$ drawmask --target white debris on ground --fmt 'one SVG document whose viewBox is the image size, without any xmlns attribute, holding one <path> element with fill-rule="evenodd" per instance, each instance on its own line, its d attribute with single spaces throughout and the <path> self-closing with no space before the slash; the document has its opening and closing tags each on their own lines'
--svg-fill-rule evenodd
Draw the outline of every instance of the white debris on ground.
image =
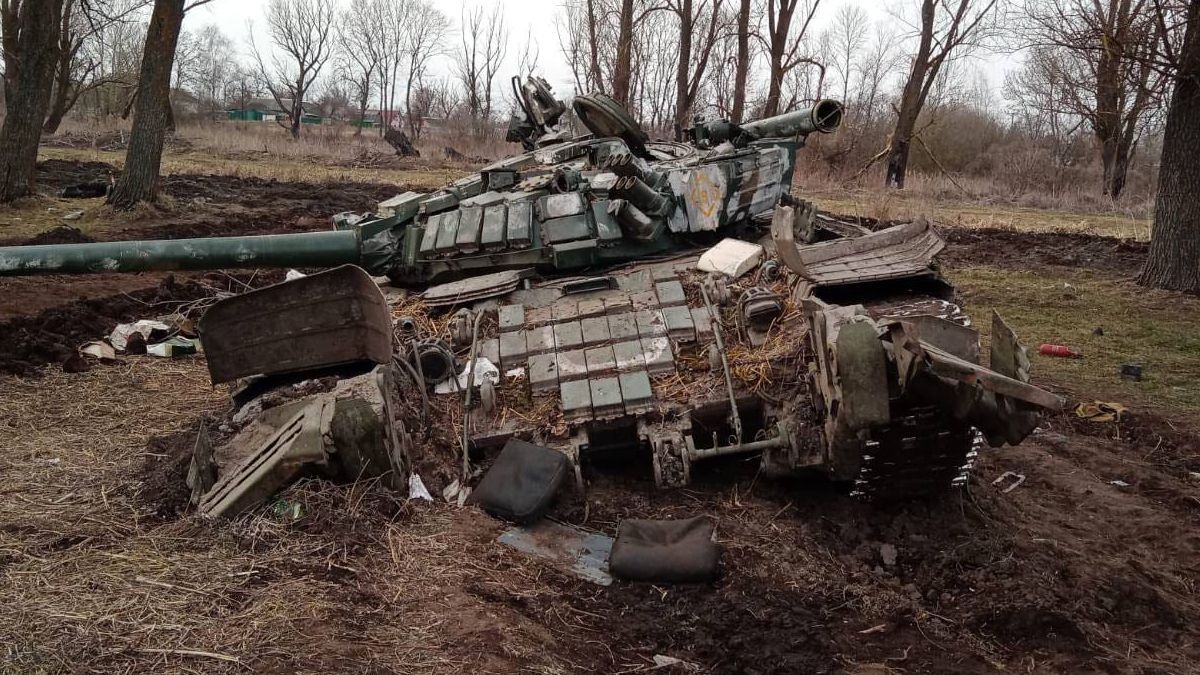
<svg viewBox="0 0 1200 675">
<path fill-rule="evenodd" d="M 434 500 L 418 474 L 412 473 L 409 477 L 409 499 L 420 499 L 431 502 Z"/>
<path fill-rule="evenodd" d="M 475 360 L 476 365 L 473 386 L 478 387 L 485 381 L 489 381 L 494 385 L 500 383 L 500 370 L 490 360 L 484 357 L 480 357 Z M 468 384 L 469 365 L 465 365 L 456 378 L 448 379 L 437 384 L 434 389 L 435 394 L 446 394 L 464 391 Z"/>
<path fill-rule="evenodd" d="M 157 331 L 167 332 L 171 330 L 170 326 L 162 321 L 152 320 L 140 320 L 132 323 L 118 324 L 109 336 L 109 343 L 117 350 L 124 351 L 126 347 L 129 336 L 138 331 L 148 342 L 152 332 Z"/>
</svg>

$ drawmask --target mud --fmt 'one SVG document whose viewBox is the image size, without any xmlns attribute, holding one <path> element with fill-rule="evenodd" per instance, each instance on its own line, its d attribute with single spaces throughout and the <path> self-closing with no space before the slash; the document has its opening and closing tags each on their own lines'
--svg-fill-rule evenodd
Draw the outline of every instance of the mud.
<svg viewBox="0 0 1200 675">
<path fill-rule="evenodd" d="M 330 216 L 341 211 L 371 211 L 378 202 L 406 189 L 403 185 L 357 183 L 322 185 L 233 176 L 176 175 L 163 178 L 163 189 L 170 207 L 146 209 L 123 226 L 105 228 L 101 234 L 85 233 L 72 227 L 57 227 L 29 238 L 1 240 L 1 246 L 73 243 L 120 240 L 165 239 L 305 232 L 330 229 Z M 171 275 L 154 272 L 141 274 L 112 274 L 11 278 L 0 279 L 0 322 L 20 317 L 36 317 L 53 308 L 86 300 L 104 301 L 107 297 L 131 295 L 141 298 Z M 57 190 L 81 182 L 104 179 L 116 169 L 108 163 L 46 160 L 38 164 L 38 180 L 43 189 Z M 15 343 L 10 333 L 12 327 L 0 327 L 0 364 L 0 372 L 28 372 L 27 368 L 11 365 L 27 359 L 8 351 Z M 66 357 L 57 347 L 46 353 L 44 340 L 38 342 L 41 356 L 31 357 L 34 363 L 56 363 Z M 129 313 L 120 306 L 100 312 L 108 319 Z M 203 278 L 203 274 L 181 274 L 174 277 L 180 281 Z M 50 314 L 41 317 L 57 326 L 62 322 Z M 61 328 L 52 328 L 49 333 L 64 335 Z M 97 334 L 87 336 L 88 340 L 102 337 Z"/>
<path fill-rule="evenodd" d="M 91 243 L 97 241 L 77 228 L 68 226 L 59 226 L 41 233 L 31 238 L 18 240 L 0 240 L 0 246 L 43 245 L 64 244 Z"/>
<path fill-rule="evenodd" d="M 1026 270 L 1036 270 L 1046 266 L 1096 270 L 1123 276 L 1133 276 L 1139 272 L 1148 254 L 1148 242 L 1089 234 L 1030 232 L 990 228 L 945 228 L 938 229 L 947 241 L 947 247 L 939 258 L 942 262 L 958 267 L 984 265 Z"/>
<path fill-rule="evenodd" d="M 211 297 L 218 292 L 232 292 L 245 290 L 248 284 L 263 285 L 281 279 L 281 274 L 236 277 L 222 274 L 206 274 L 182 281 L 168 274 L 154 287 L 98 298 L 85 299 L 52 306 L 35 315 L 19 317 L 0 322 L 0 372 L 24 376 L 35 375 L 48 365 L 62 364 L 84 343 L 105 338 L 118 323 L 168 314 L 198 300 Z"/>
<path fill-rule="evenodd" d="M 159 520 L 174 519 L 184 514 L 189 509 L 190 493 L 186 480 L 196 438 L 203 420 L 198 420 L 185 430 L 153 438 L 146 447 L 140 473 L 140 483 L 132 483 L 128 488 L 134 495 L 134 501 L 146 513 Z"/>
<path fill-rule="evenodd" d="M 38 162 L 34 179 L 39 190 L 58 193 L 68 186 L 86 182 L 105 181 L 119 173 L 113 165 L 104 162 L 54 159 L 49 159 Z"/>
<path fill-rule="evenodd" d="M 1080 435 L 1067 418 L 1059 418 L 1022 447 L 986 453 L 967 490 L 938 500 L 881 508 L 854 502 L 819 482 L 772 482 L 761 478 L 658 494 L 646 483 L 592 477 L 589 524 L 611 533 L 621 517 L 681 517 L 703 513 L 715 518 L 725 552 L 723 577 L 711 587 L 620 585 L 601 591 L 563 576 L 552 579 L 568 605 L 584 614 L 585 626 L 603 633 L 619 664 L 632 661 L 635 654 L 662 653 L 701 663 L 716 672 L 841 672 L 880 663 L 908 672 L 987 672 L 1010 668 L 1039 672 L 1159 670 L 1167 673 L 1200 655 L 1195 645 L 1200 611 L 1192 584 L 1200 503 L 1180 511 L 1181 498 L 1196 491 L 1171 457 L 1195 459 L 1196 437 L 1145 418 L 1106 434 Z M 1001 494 L 990 481 L 1007 469 L 1026 474 L 1028 481 L 1012 493 Z M 879 553 L 884 543 L 898 550 L 896 565 L 887 567 Z M 1164 451 L 1164 460 L 1131 466 L 1128 458 L 1150 456 Z M 1116 470 L 1134 487 L 1122 489 L 1107 483 Z"/>
<path fill-rule="evenodd" d="M 623 471 L 589 469 L 588 506 L 567 493 L 552 515 L 612 535 L 622 517 L 677 518 L 705 513 L 715 519 L 724 553 L 722 577 L 714 584 L 680 587 L 621 583 L 604 589 L 492 543 L 501 525 L 474 511 L 447 516 L 447 539 L 471 541 L 470 555 L 455 559 L 466 578 L 460 583 L 429 577 L 438 605 L 446 607 L 443 654 L 482 671 L 611 672 L 646 670 L 655 654 L 677 657 L 713 672 L 1189 672 L 1200 659 L 1200 601 L 1196 589 L 1199 514 L 1200 441 L 1181 423 L 1140 413 L 1109 425 L 1084 422 L 1067 415 L 1051 418 L 1024 446 L 984 453 L 968 489 L 939 500 L 882 508 L 856 502 L 823 480 L 767 481 L 748 463 L 729 462 L 687 489 L 658 491 L 644 466 Z M 282 650 L 241 653 L 256 669 L 281 671 L 377 668 L 389 634 L 411 631 L 406 602 L 370 576 L 379 561 L 401 554 L 414 575 L 440 553 L 435 547 L 400 553 L 373 541 L 419 508 L 438 514 L 445 504 L 412 506 L 393 496 L 308 483 L 284 495 L 301 499 L 307 514 L 276 536 L 305 538 L 319 554 L 262 572 L 253 583 L 292 582 L 300 593 L 327 594 L 337 605 L 328 616 L 295 618 L 306 631 L 304 642 L 331 660 L 309 663 Z M 170 233 L 172 237 L 324 228 L 320 216 L 393 194 L 395 187 L 338 186 L 314 200 L 322 188 L 217 177 L 182 177 Z M 28 317 L 0 323 L 0 372 L 33 373 L 123 320 L 145 316 L 147 302 L 183 302 L 212 292 L 188 279 L 167 277 L 160 285 L 98 300 L 70 301 Z M 1135 273 L 1147 251 L 1141 243 L 1089 236 L 947 229 L 946 260 L 955 265 L 985 264 L 1031 269 L 1049 266 L 1081 267 L 1125 275 Z M 187 511 L 186 468 L 195 428 L 151 441 L 140 467 L 137 505 L 159 520 L 176 521 Z M 440 459 L 417 457 L 422 475 L 436 495 L 457 454 L 448 442 Z M 510 635 L 548 644 L 533 664 L 504 660 Z M 990 482 L 1006 470 L 1024 474 L 1026 483 L 1004 494 Z M 167 235 L 158 223 L 117 233 L 124 238 Z M 229 587 L 227 597 L 250 604 L 253 588 Z M 56 278 L 35 283 L 73 290 L 83 281 Z M 204 551 L 218 535 L 199 530 L 193 544 Z M 879 550 L 886 543 L 897 550 L 895 565 L 885 564 Z M 265 545 L 261 535 L 245 538 L 246 548 Z M 134 283 L 158 284 L 148 275 Z"/>
</svg>

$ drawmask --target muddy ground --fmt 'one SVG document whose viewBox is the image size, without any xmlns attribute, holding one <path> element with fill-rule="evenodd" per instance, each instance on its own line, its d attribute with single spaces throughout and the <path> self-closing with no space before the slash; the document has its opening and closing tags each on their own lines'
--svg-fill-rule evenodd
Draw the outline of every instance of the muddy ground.
<svg viewBox="0 0 1200 675">
<path fill-rule="evenodd" d="M 7 238 L 0 227 L 0 246 L 89 242 L 98 238 L 108 241 L 293 233 L 330 229 L 330 216 L 343 211 L 372 211 L 377 203 L 406 189 L 403 185 L 350 183 L 328 186 L 246 177 L 181 174 L 162 178 L 168 206 L 139 212 L 133 217 L 123 216 L 119 226 L 105 228 L 102 235 L 90 236 L 67 224 L 54 227 L 34 236 L 17 239 Z M 168 274 L 152 272 L 137 274 L 99 274 L 80 277 L 33 277 L 0 279 L 0 321 L 31 315 L 82 299 L 93 299 L 154 288 L 165 280 Z M 57 160 L 39 162 L 38 183 L 43 190 L 56 192 L 74 184 L 105 179 L 115 169 L 107 163 Z M 175 278 L 184 281 L 204 275 L 180 274 Z"/>
<path fill-rule="evenodd" d="M 281 504 L 305 507 L 295 520 L 272 507 L 234 524 L 208 525 L 183 514 L 181 484 L 198 418 L 224 412 L 224 392 L 208 389 L 202 359 L 168 362 L 141 357 L 74 375 L 60 372 L 62 353 L 159 303 L 187 303 L 246 279 L 217 274 L 74 279 L 0 280 L 0 432 L 10 436 L 0 460 L 0 608 L 0 670 L 347 672 L 638 672 L 652 668 L 656 654 L 684 659 L 705 671 L 759 673 L 1196 672 L 1200 651 L 1197 521 L 1200 517 L 1200 442 L 1190 421 L 1138 413 L 1114 425 L 1054 417 L 1021 447 L 985 453 L 968 487 L 941 500 L 886 506 L 861 504 L 820 479 L 780 482 L 759 478 L 750 462 L 730 461 L 702 473 L 689 489 L 657 491 L 647 468 L 588 468 L 589 499 L 564 498 L 553 515 L 612 535 L 622 517 L 714 517 L 724 552 L 721 579 L 710 585 L 671 588 L 627 583 L 602 589 L 493 542 L 504 526 L 473 509 L 402 501 L 378 486 L 302 482 L 281 495 Z M 168 193 L 201 213 L 176 207 L 171 235 L 319 230 L 319 220 L 339 210 L 361 210 L 398 190 L 392 186 L 351 186 L 337 189 L 186 175 L 168 182 Z M 1142 262 L 1145 245 L 1090 236 L 950 229 L 945 265 L 1064 266 L 1128 277 Z M 1026 476 L 1023 485 L 1004 494 L 991 482 L 1007 470 Z M 257 215 L 226 225 L 224 207 Z M 59 230 L 40 241 L 70 241 L 81 235 Z M 434 495 L 445 483 L 444 473 L 427 474 Z M 114 237 L 135 239 L 147 233 L 133 228 Z M 454 449 L 430 461 L 453 464 Z M 894 565 L 882 555 L 885 544 L 896 549 Z"/>
</svg>

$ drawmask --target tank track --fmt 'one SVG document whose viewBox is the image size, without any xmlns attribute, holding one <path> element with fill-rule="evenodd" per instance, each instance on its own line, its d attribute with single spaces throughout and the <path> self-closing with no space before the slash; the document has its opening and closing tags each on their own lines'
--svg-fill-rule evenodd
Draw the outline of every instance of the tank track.
<svg viewBox="0 0 1200 675">
<path fill-rule="evenodd" d="M 949 412 L 935 405 L 914 405 L 894 402 L 890 424 L 872 430 L 868 439 L 863 442 L 863 460 L 852 491 L 852 495 L 874 501 L 917 498 L 942 494 L 965 483 L 983 442 L 982 435 L 967 423 L 954 419 Z M 899 317 L 915 314 L 933 314 L 968 327 L 971 320 L 956 303 L 930 296 L 912 295 L 866 305 L 874 318 Z"/>
<path fill-rule="evenodd" d="M 870 438 L 863 442 L 863 461 L 851 495 L 871 500 L 884 500 L 930 496 L 942 493 L 965 482 L 982 442 L 980 434 L 968 424 L 955 420 L 936 406 L 916 406 L 895 412 L 889 425 L 872 430 Z"/>
</svg>

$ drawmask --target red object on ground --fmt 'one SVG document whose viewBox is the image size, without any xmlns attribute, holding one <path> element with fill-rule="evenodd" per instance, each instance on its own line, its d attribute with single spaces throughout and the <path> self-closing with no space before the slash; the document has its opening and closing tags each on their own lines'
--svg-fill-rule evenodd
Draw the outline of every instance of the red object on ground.
<svg viewBox="0 0 1200 675">
<path fill-rule="evenodd" d="M 1043 355 L 1068 358 L 1082 358 L 1082 354 L 1073 350 L 1069 347 L 1065 345 L 1041 344 L 1039 348 L 1039 353 Z"/>
</svg>

